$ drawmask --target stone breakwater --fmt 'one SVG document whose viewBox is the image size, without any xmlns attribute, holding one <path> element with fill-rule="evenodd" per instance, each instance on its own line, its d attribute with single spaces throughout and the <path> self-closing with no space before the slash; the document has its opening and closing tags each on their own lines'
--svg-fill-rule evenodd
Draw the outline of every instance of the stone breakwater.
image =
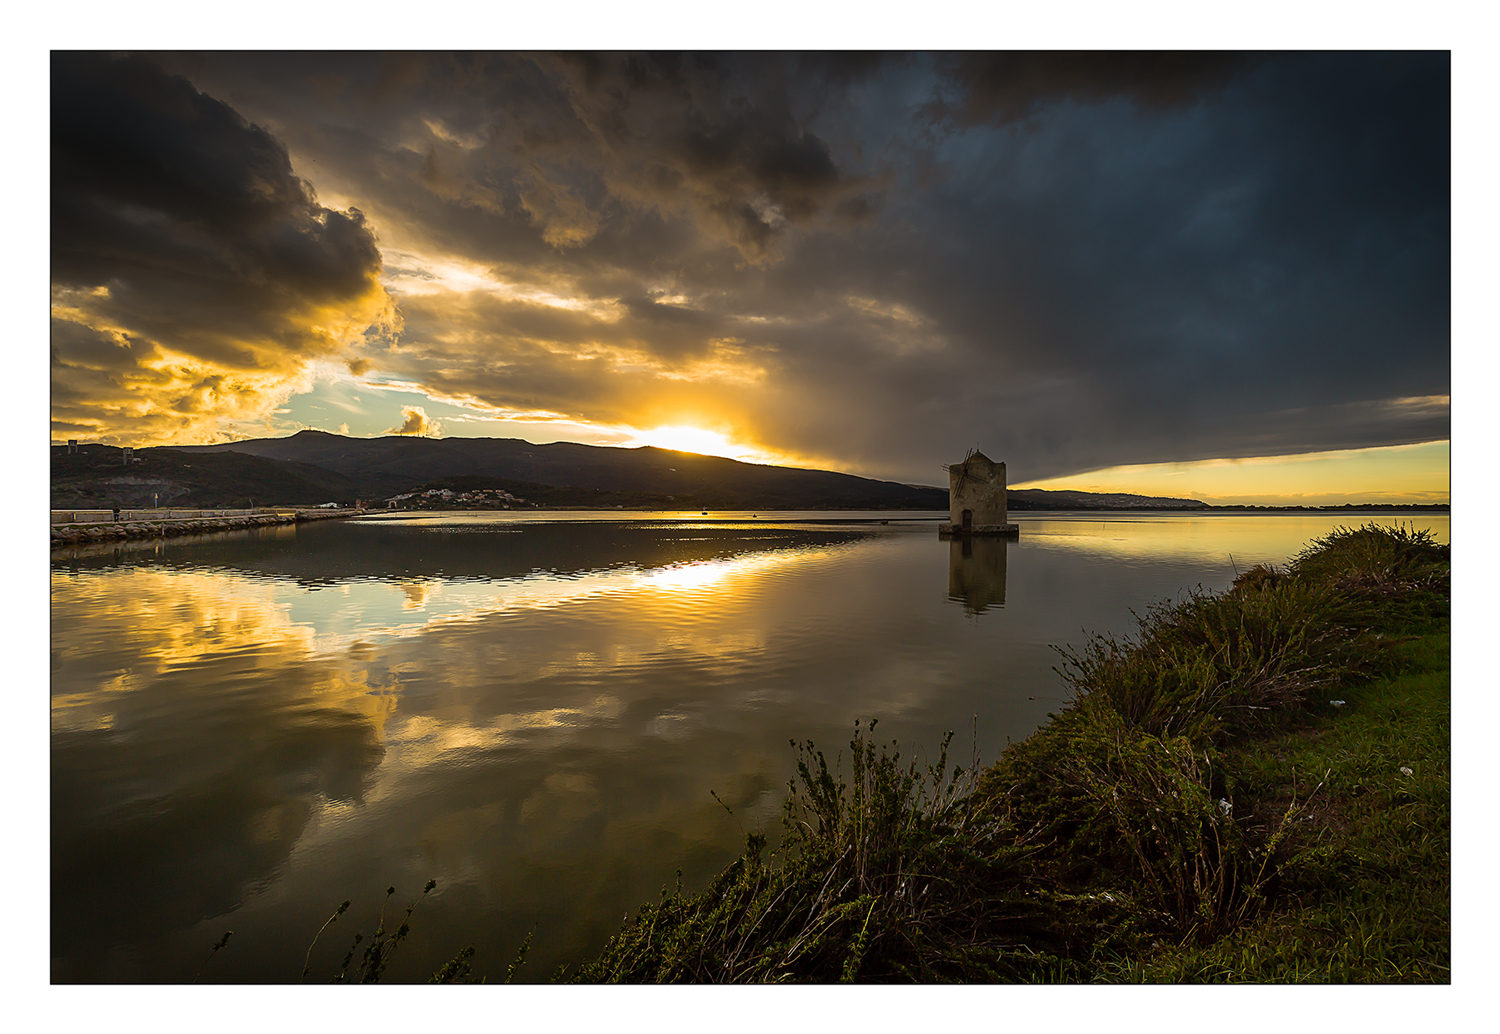
<svg viewBox="0 0 1500 1034">
<path fill-rule="evenodd" d="M 167 520 L 138 520 L 54 525 L 51 529 L 51 546 L 60 546 L 117 540 L 144 539 L 279 526 L 305 521 L 352 516 L 360 511 L 350 510 L 326 511 L 287 511 L 263 514 Z"/>
</svg>

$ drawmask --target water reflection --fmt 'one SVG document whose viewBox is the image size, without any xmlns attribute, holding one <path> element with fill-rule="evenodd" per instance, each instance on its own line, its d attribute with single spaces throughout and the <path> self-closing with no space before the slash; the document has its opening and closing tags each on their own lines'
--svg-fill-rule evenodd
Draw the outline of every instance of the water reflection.
<svg viewBox="0 0 1500 1034">
<path fill-rule="evenodd" d="M 1258 563 L 1281 565 L 1313 539 L 1342 526 L 1358 526 L 1371 522 L 1432 532 L 1437 541 L 1448 542 L 1449 520 L 1448 514 L 1327 514 L 1279 513 L 1255 514 L 1198 512 L 1137 514 L 1127 512 L 1090 514 L 1013 514 L 1011 519 L 1020 524 L 1023 543 L 1080 552 L 1130 563 L 1217 561 L 1242 568 Z"/>
<path fill-rule="evenodd" d="M 1005 538 L 984 536 L 972 537 L 965 536 L 949 539 L 949 599 L 962 603 L 966 613 L 973 615 L 981 614 L 991 606 L 1003 607 L 1005 603 L 1006 579 L 1006 563 L 1008 542 Z"/>
<path fill-rule="evenodd" d="M 870 533 L 869 528 L 732 524 L 696 526 L 649 521 L 526 523 L 505 521 L 428 522 L 327 522 L 216 534 L 181 540 L 70 547 L 53 552 L 53 569 L 102 570 L 121 562 L 224 569 L 251 575 L 292 579 L 304 587 L 330 586 L 362 579 L 401 583 L 432 579 L 489 580 L 518 578 L 535 574 L 572 575 L 628 567 L 641 570 L 783 549 L 857 541 Z"/>
<path fill-rule="evenodd" d="M 503 536 L 478 535 L 465 551 L 396 533 L 374 559 L 363 535 L 312 537 L 337 577 L 318 577 L 259 538 L 137 553 L 133 564 L 102 556 L 57 558 L 53 575 L 53 921 L 56 980 L 188 980 L 196 953 L 171 947 L 213 917 L 237 911 L 238 979 L 294 979 L 285 945 L 306 936 L 300 925 L 365 884 L 442 876 L 448 903 L 432 907 L 447 935 L 463 926 L 480 892 L 550 920 L 538 943 L 545 957 L 577 956 L 683 859 L 695 859 L 701 876 L 723 861 L 703 849 L 724 832 L 705 789 L 716 786 L 743 821 L 774 822 L 778 759 L 737 742 L 762 708 L 786 701 L 787 684 L 810 683 L 809 707 L 845 678 L 866 682 L 890 714 L 922 705 L 921 684 L 892 686 L 907 702 L 879 698 L 880 680 L 856 649 L 829 652 L 820 662 L 843 666 L 836 679 L 788 673 L 786 647 L 800 651 L 839 608 L 824 590 L 799 588 L 817 569 L 836 568 L 859 531 L 790 529 L 736 539 L 719 531 L 661 528 L 642 542 L 634 529 L 573 529 L 571 542 L 539 527 L 534 557 L 490 546 Z M 271 888 L 298 887 L 299 909 L 262 903 Z M 516 932 L 504 925 L 465 934 L 483 945 Z M 579 895 L 609 904 L 579 916 Z M 473 574 L 488 566 L 521 574 L 480 579 Z M 730 768 L 704 772 L 707 758 Z M 260 906 L 260 925 L 243 917 Z"/>
<path fill-rule="evenodd" d="M 56 979 L 110 979 L 120 946 L 152 940 L 240 907 L 248 891 L 277 877 L 317 812 L 330 801 L 362 806 L 382 756 L 381 719 L 391 707 L 364 678 L 337 665 L 309 663 L 307 637 L 291 626 L 262 587 L 226 585 L 221 577 L 124 571 L 82 584 L 64 577 L 53 586 L 52 927 L 54 944 L 66 947 Z"/>
<path fill-rule="evenodd" d="M 686 889 L 699 887 L 740 850 L 747 831 L 775 832 L 795 736 L 837 753 L 855 718 L 876 716 L 903 745 L 934 745 L 949 728 L 972 734 L 985 759 L 1041 722 L 1060 694 L 1049 644 L 1078 640 L 1082 630 L 1128 631 L 1130 608 L 1196 584 L 1227 585 L 1236 559 L 1266 548 L 1264 538 L 1183 536 L 1184 553 L 1171 555 L 1156 524 L 1093 525 L 1098 542 L 1062 521 L 1024 525 L 1020 542 L 941 543 L 928 526 L 721 526 L 639 521 L 601 524 L 386 527 L 328 523 L 297 527 L 295 536 L 172 540 L 117 555 L 63 550 L 52 563 L 52 838 L 53 980 L 188 981 L 225 928 L 236 936 L 204 979 L 296 982 L 315 928 L 342 899 L 356 900 L 345 926 L 370 930 L 386 885 L 406 892 L 439 880 L 388 979 L 421 981 L 460 946 L 474 944 L 478 971 L 498 975 L 529 931 L 536 935 L 522 979 L 546 980 L 560 963 L 586 956 L 681 868 Z M 349 942 L 327 937 L 313 954 L 314 973 L 331 972 Z M 1327 527 L 1300 525 L 1292 549 Z M 950 593 L 934 591 L 947 552 Z"/>
</svg>

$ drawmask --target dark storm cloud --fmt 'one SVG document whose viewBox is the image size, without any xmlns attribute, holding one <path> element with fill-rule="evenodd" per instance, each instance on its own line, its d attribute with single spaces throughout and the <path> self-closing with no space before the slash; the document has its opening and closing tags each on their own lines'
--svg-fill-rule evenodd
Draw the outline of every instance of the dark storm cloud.
<svg viewBox="0 0 1500 1034">
<path fill-rule="evenodd" d="M 387 249 L 388 273 L 432 286 L 404 297 L 401 347 L 375 363 L 393 376 L 501 408 L 545 407 L 585 419 L 645 424 L 681 412 L 718 413 L 769 447 L 911 478 L 976 442 L 1010 460 L 1013 478 L 1038 478 L 1118 464 L 1406 443 L 1446 436 L 1449 381 L 1449 71 L 1447 54 L 997 54 L 424 55 L 164 55 L 164 63 L 274 132 L 323 190 L 358 203 Z M 485 270 L 509 287 L 489 299 L 468 284 L 443 289 L 442 262 Z M 543 291 L 579 304 L 559 308 L 505 291 Z"/>
<path fill-rule="evenodd" d="M 281 132 L 304 147 L 341 154 L 341 162 L 359 163 L 358 181 L 420 228 L 413 231 L 505 262 L 555 264 L 554 248 L 579 252 L 568 257 L 576 262 L 613 258 L 623 230 L 678 247 L 690 243 L 674 223 L 687 218 L 754 262 L 767 258 L 788 228 L 830 218 L 846 221 L 874 211 L 880 184 L 840 168 L 826 140 L 805 125 L 805 109 L 816 102 L 796 76 L 821 84 L 817 93 L 861 80 L 879 61 L 762 56 L 759 66 L 732 55 L 423 55 L 406 74 L 407 88 L 381 106 L 372 97 L 372 83 L 387 76 L 388 57 L 372 55 L 327 55 L 327 65 L 293 54 L 205 61 L 188 54 L 162 57 L 195 79 L 222 83 L 226 96 L 255 96 Z M 312 117 L 327 121 L 312 128 L 303 101 L 321 89 L 329 99 Z"/>
<path fill-rule="evenodd" d="M 766 57 L 767 66 L 746 77 L 743 63 L 730 56 L 579 54 L 554 59 L 563 73 L 573 114 L 589 130 L 613 166 L 608 173 L 613 190 L 667 205 L 683 203 L 717 221 L 724 235 L 752 260 L 766 256 L 786 224 L 805 225 L 870 184 L 837 168 L 828 143 L 805 125 L 794 109 L 789 63 Z"/>
<path fill-rule="evenodd" d="M 912 461 L 946 441 L 950 451 L 978 438 L 1026 461 L 1019 465 L 1029 478 L 1115 464 L 1394 444 L 1447 437 L 1447 408 L 1382 405 L 1382 399 L 1446 395 L 1449 389 L 1448 75 L 1446 55 L 1283 57 L 1249 67 L 1210 104 L 1180 109 L 1115 110 L 1071 103 L 1038 109 L 1031 131 L 1015 136 L 976 130 L 953 134 L 933 154 L 950 168 L 943 184 L 912 195 L 893 220 L 839 242 L 813 240 L 776 270 L 779 294 L 849 286 L 931 316 L 950 347 L 931 361 L 947 374 L 950 413 L 913 433 Z M 859 401 L 832 405 L 828 425 L 857 416 Z M 784 351 L 811 366 L 810 350 Z"/>
<path fill-rule="evenodd" d="M 88 287 L 145 278 L 157 271 L 223 282 L 214 292 L 222 300 L 244 299 L 243 308 L 256 309 L 268 290 L 283 290 L 313 301 L 354 297 L 367 290 L 380 256 L 359 212 L 336 213 L 318 206 L 304 183 L 294 176 L 284 147 L 222 103 L 197 92 L 185 80 L 169 77 L 146 61 L 87 54 L 58 54 L 53 57 L 52 184 L 53 282 Z"/>
<path fill-rule="evenodd" d="M 957 103 L 936 101 L 927 109 L 933 117 L 952 118 L 964 125 L 1003 125 L 1023 121 L 1039 113 L 1047 103 L 1065 99 L 1082 105 L 1124 98 L 1143 106 L 1166 108 L 1186 106 L 1223 87 L 1235 73 L 1255 63 L 1255 56 L 1235 53 L 1189 52 L 1077 52 L 1043 51 L 952 55 L 938 65 L 958 89 L 962 98 Z"/>
<path fill-rule="evenodd" d="M 381 318 L 386 302 L 377 282 L 381 255 L 359 211 L 336 212 L 318 205 L 307 185 L 293 174 L 284 145 L 225 105 L 143 59 L 60 52 L 52 57 L 51 224 L 52 279 L 57 315 L 92 332 L 84 335 L 60 324 L 53 342 L 55 373 L 65 395 L 87 378 L 81 371 L 114 368 L 115 383 L 135 394 L 139 432 L 181 433 L 195 428 L 206 393 L 226 415 L 254 416 L 276 391 L 265 379 L 293 375 L 306 359 L 341 349 L 368 324 Z M 172 375 L 131 361 L 142 348 L 160 361 L 162 348 L 171 351 L 179 369 Z M 119 346 L 111 357 L 72 345 L 111 336 Z M 225 373 L 244 375 L 235 382 L 242 404 L 227 405 Z M 165 380 L 162 393 L 150 395 L 148 384 Z"/>
<path fill-rule="evenodd" d="M 663 303 L 647 296 L 621 297 L 620 302 L 636 320 L 652 324 L 674 326 L 695 326 L 702 327 L 711 325 L 715 322 L 711 316 L 701 310 Z"/>
</svg>

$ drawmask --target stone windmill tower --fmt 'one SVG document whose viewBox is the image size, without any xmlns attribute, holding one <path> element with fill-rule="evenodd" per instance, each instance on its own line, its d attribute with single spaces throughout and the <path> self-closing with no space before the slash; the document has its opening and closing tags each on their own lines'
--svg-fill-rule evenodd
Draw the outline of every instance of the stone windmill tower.
<svg viewBox="0 0 1500 1034">
<path fill-rule="evenodd" d="M 950 476 L 950 522 L 939 530 L 945 535 L 1017 535 L 1018 527 L 1007 522 L 1006 464 L 993 461 L 975 448 L 969 452 L 961 463 L 946 466 Z"/>
</svg>

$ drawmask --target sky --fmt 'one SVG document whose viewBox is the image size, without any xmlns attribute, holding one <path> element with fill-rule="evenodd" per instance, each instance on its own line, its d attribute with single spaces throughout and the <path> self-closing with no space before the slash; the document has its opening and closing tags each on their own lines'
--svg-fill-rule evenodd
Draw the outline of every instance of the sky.
<svg viewBox="0 0 1500 1034">
<path fill-rule="evenodd" d="M 1012 485 L 1169 495 L 1223 503 L 1445 502 L 1449 499 L 1451 354 L 1450 56 L 1445 52 L 485 52 L 61 51 L 51 54 L 51 437 L 137 446 L 189 444 L 320 430 L 351 435 L 482 436 L 666 447 L 934 485 L 972 447 L 1005 462 Z"/>
</svg>

